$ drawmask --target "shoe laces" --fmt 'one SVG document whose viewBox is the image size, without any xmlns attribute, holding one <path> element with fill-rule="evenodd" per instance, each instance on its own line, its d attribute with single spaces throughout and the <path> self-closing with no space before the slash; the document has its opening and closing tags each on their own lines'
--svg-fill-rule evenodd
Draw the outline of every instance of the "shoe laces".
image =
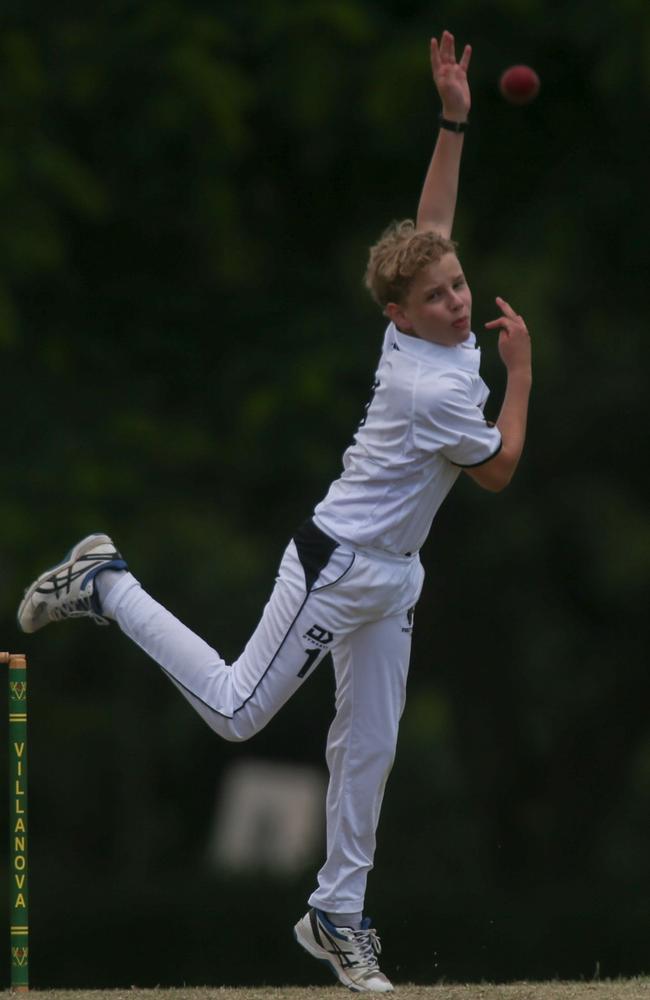
<svg viewBox="0 0 650 1000">
<path fill-rule="evenodd" d="M 379 969 L 377 957 L 381 952 L 381 945 L 379 936 L 374 928 L 365 928 L 359 930 L 353 929 L 352 932 L 358 959 L 357 963 L 369 970 Z"/>
<path fill-rule="evenodd" d="M 109 625 L 109 620 L 98 613 L 93 603 L 93 597 L 91 593 L 80 597 L 73 600 L 60 602 L 59 604 L 50 610 L 50 619 L 58 621 L 71 618 L 88 617 L 97 625 Z"/>
</svg>

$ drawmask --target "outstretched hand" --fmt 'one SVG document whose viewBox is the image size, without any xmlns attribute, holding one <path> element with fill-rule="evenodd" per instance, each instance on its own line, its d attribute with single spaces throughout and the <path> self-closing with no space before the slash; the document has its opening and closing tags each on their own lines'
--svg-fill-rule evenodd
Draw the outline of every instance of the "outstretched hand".
<svg viewBox="0 0 650 1000">
<path fill-rule="evenodd" d="M 504 315 L 485 324 L 486 329 L 499 329 L 498 349 L 502 360 L 509 372 L 515 370 L 530 371 L 531 365 L 531 348 L 530 337 L 524 320 L 504 299 L 497 297 L 496 302 Z"/>
<path fill-rule="evenodd" d="M 454 36 L 448 31 L 444 31 L 439 44 L 436 38 L 431 39 L 431 63 L 433 78 L 441 100 L 444 118 L 463 121 L 468 117 L 471 105 L 471 96 L 467 76 L 472 50 L 470 45 L 465 45 L 460 62 L 456 61 Z"/>
</svg>

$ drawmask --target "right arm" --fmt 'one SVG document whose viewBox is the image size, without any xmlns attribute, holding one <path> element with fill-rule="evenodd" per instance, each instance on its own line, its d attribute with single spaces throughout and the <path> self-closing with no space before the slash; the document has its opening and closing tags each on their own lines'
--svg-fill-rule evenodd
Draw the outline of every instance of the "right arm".
<svg viewBox="0 0 650 1000">
<path fill-rule="evenodd" d="M 451 237 L 457 199 L 460 165 L 464 139 L 463 133 L 457 133 L 440 128 L 431 161 L 424 182 L 418 206 L 416 225 L 418 229 L 433 229 L 445 238 Z M 467 77 L 467 72 L 471 56 L 471 46 L 465 46 L 460 62 L 456 62 L 454 37 L 450 32 L 444 31 L 439 45 L 435 38 L 431 40 L 431 63 L 433 79 L 442 104 L 442 115 L 446 120 L 466 123 L 471 104 L 471 97 Z"/>
<path fill-rule="evenodd" d="M 481 487 L 493 492 L 499 492 L 507 486 L 513 477 L 523 450 L 525 440 L 529 399 L 532 383 L 531 352 L 530 338 L 524 321 L 502 298 L 496 298 L 504 316 L 485 324 L 487 328 L 499 328 L 499 352 L 507 370 L 507 384 L 503 402 L 496 424 L 501 434 L 502 448 L 495 457 L 479 466 L 465 470 Z"/>
</svg>

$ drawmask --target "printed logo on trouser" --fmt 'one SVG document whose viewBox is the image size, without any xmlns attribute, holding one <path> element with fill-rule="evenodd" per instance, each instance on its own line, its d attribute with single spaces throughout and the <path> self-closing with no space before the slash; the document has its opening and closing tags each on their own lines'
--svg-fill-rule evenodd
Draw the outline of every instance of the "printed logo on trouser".
<svg viewBox="0 0 650 1000">
<path fill-rule="evenodd" d="M 406 615 L 407 621 L 407 625 L 402 628 L 402 632 L 409 634 L 413 631 L 415 606 L 413 606 L 407 610 Z"/>
<path fill-rule="evenodd" d="M 304 678 L 309 671 L 315 664 L 322 652 L 326 652 L 334 637 L 331 631 L 322 627 L 317 624 L 313 624 L 303 635 L 303 639 L 310 643 L 312 648 L 305 649 L 306 660 L 297 675 L 300 678 Z"/>
</svg>

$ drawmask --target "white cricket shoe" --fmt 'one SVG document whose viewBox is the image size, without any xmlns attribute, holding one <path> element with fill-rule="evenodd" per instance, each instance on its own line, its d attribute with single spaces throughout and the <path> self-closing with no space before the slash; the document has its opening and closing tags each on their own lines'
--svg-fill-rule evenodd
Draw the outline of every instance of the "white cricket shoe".
<svg viewBox="0 0 650 1000">
<path fill-rule="evenodd" d="M 393 985 L 379 969 L 377 958 L 381 951 L 380 940 L 375 930 L 370 927 L 370 919 L 366 917 L 360 930 L 333 925 L 322 911 L 313 908 L 295 925 L 294 935 L 297 942 L 314 957 L 327 963 L 343 985 L 356 992 L 393 992 Z"/>
<path fill-rule="evenodd" d="M 17 613 L 18 625 L 24 633 L 32 633 L 52 622 L 69 618 L 90 617 L 95 623 L 104 625 L 110 623 L 102 614 L 101 606 L 95 590 L 95 579 L 98 573 L 105 569 L 124 570 L 127 565 L 109 537 L 103 534 L 92 534 L 81 540 L 68 554 L 60 564 L 46 571 L 28 587 Z"/>
</svg>

